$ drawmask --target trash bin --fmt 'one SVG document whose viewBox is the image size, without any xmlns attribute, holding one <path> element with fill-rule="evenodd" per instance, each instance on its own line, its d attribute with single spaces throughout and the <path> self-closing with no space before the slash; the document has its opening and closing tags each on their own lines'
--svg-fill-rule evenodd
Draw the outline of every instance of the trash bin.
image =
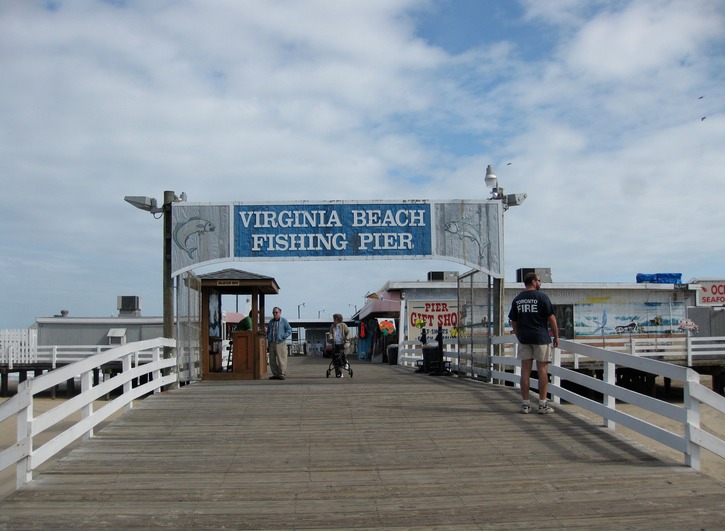
<svg viewBox="0 0 725 531">
<path fill-rule="evenodd" d="M 389 365 L 398 365 L 398 345 L 390 345 L 387 349 L 387 356 Z"/>
<path fill-rule="evenodd" d="M 438 361 L 439 354 L 437 345 L 424 345 L 423 348 L 423 372 L 427 373 L 431 371 L 433 363 Z"/>
</svg>

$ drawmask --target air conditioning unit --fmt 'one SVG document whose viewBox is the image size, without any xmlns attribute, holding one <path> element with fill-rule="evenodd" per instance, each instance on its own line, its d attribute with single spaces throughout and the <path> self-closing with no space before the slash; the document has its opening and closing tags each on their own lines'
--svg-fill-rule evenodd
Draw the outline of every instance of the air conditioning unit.
<svg viewBox="0 0 725 531">
<path fill-rule="evenodd" d="M 132 314 L 135 315 L 139 315 L 141 308 L 141 298 L 137 296 L 117 296 L 117 309 L 119 310 L 119 314 L 124 315 Z"/>
<path fill-rule="evenodd" d="M 454 271 L 432 271 L 428 273 L 428 281 L 455 281 L 458 277 L 458 273 Z"/>
<path fill-rule="evenodd" d="M 536 273 L 539 277 L 542 283 L 552 283 L 551 268 L 519 268 L 516 272 L 516 282 L 524 282 L 524 277 L 529 273 Z"/>
</svg>

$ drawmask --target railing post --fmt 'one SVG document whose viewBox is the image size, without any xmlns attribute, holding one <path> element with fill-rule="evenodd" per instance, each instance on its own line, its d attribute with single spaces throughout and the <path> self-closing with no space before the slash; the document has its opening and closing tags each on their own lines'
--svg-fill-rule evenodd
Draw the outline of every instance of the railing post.
<svg viewBox="0 0 725 531">
<path fill-rule="evenodd" d="M 81 393 L 84 394 L 90 391 L 93 386 L 93 370 L 82 373 L 80 377 L 81 383 Z M 93 415 L 94 407 L 92 401 L 81 408 L 81 418 L 84 419 L 91 417 Z M 81 440 L 84 441 L 88 440 L 94 436 L 94 431 L 92 427 L 82 435 Z"/>
<path fill-rule="evenodd" d="M 132 369 L 132 358 L 135 354 L 135 351 L 126 355 L 122 359 L 122 372 L 126 372 Z M 129 380 L 123 384 L 123 392 L 124 394 L 132 392 L 132 381 Z M 124 406 L 124 411 L 130 411 L 133 407 L 133 402 L 131 401 Z"/>
<path fill-rule="evenodd" d="M 553 365 L 557 367 L 561 366 L 561 348 L 553 348 Z M 560 387 L 561 383 L 561 377 L 557 375 L 552 374 L 551 379 L 552 387 Z M 555 403 L 561 403 L 561 398 L 556 394 L 552 394 L 552 398 Z"/>
<path fill-rule="evenodd" d="M 161 360 L 161 349 L 157 347 L 153 349 L 152 354 L 152 362 L 157 363 Z M 152 372 L 152 376 L 153 380 L 158 381 L 161 379 L 162 373 L 160 370 L 157 369 Z M 154 394 L 163 391 L 163 387 L 156 387 L 154 390 Z"/>
<path fill-rule="evenodd" d="M 615 364 L 607 361 L 603 362 L 603 381 L 612 386 L 616 386 L 616 369 Z M 616 409 L 616 400 L 614 396 L 607 394 L 603 394 L 603 405 L 609 409 L 614 410 Z M 604 420 L 604 426 L 613 430 L 617 427 L 615 422 L 605 417 Z"/>
<path fill-rule="evenodd" d="M 33 478 L 32 459 L 33 444 L 32 431 L 33 407 L 33 394 L 30 388 L 32 380 L 27 380 L 19 383 L 17 394 L 23 397 L 23 401 L 25 405 L 17 414 L 16 419 L 16 426 L 17 444 L 24 449 L 25 456 L 16 463 L 16 490 L 30 482 Z"/>
<path fill-rule="evenodd" d="M 683 395 L 683 402 L 686 412 L 686 421 L 684 434 L 687 444 L 687 450 L 684 464 L 699 472 L 701 463 L 700 446 L 692 440 L 693 428 L 700 428 L 700 401 L 692 397 L 690 388 L 692 383 L 699 383 L 699 375 L 696 371 L 687 368 L 687 379 L 684 383 Z"/>
</svg>

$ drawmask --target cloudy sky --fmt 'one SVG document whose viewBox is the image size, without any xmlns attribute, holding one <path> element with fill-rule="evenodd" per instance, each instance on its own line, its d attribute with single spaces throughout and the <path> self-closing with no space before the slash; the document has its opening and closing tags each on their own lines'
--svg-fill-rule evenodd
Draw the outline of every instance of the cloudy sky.
<svg viewBox="0 0 725 531">
<path fill-rule="evenodd" d="M 0 275 L 0 328 L 21 328 L 66 309 L 74 316 L 117 316 L 116 295 L 140 295 L 145 316 L 162 315 L 162 222 L 124 202 L 126 194 L 162 198 L 164 189 L 186 193 L 190 202 L 443 199 L 488 198 L 483 175 L 491 163 L 507 193 L 526 192 L 529 199 L 505 214 L 505 274 L 512 281 L 519 267 L 551 267 L 554 282 L 634 282 L 637 273 L 680 272 L 684 279 L 725 276 L 725 193 L 725 4 L 719 0 L 335 0 L 5 0 L 0 3 Z M 269 301 L 294 317 L 300 304 L 303 318 L 351 312 L 388 280 L 425 280 L 428 271 L 467 271 L 453 262 L 382 260 L 366 262 L 241 262 L 221 264 L 277 278 L 283 292 Z"/>
</svg>

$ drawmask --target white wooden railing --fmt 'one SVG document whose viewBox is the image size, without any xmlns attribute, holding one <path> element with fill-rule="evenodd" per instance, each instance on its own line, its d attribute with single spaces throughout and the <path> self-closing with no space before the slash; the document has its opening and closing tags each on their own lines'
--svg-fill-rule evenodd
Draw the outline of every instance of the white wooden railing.
<svg viewBox="0 0 725 531">
<path fill-rule="evenodd" d="M 8 366 L 11 370 L 15 364 L 20 364 L 30 362 L 34 359 L 37 348 L 37 330 L 33 329 L 2 329 L 0 332 L 0 363 Z"/>
<path fill-rule="evenodd" d="M 712 408 L 718 418 L 725 422 L 725 398 L 700 384 L 698 373 L 691 368 L 648 358 L 646 354 L 635 355 L 596 347 L 569 340 L 560 340 L 560 348 L 554 349 L 554 359 L 549 368 L 551 380 L 548 390 L 555 402 L 566 401 L 602 417 L 605 426 L 613 430 L 617 423 L 682 453 L 685 465 L 700 470 L 702 448 L 725 459 L 725 441 L 700 427 L 700 407 L 704 404 Z M 520 362 L 515 356 L 516 340 L 513 335 L 500 337 L 480 338 L 463 346 L 460 353 L 453 348 L 453 340 L 444 344 L 444 358 L 459 375 L 482 379 L 492 383 L 519 386 Z M 682 405 L 672 404 L 617 385 L 616 372 L 617 368 L 628 368 L 663 377 L 682 383 L 684 398 Z M 682 436 L 617 409 L 618 400 L 684 425 Z M 564 359 L 581 359 L 594 360 L 603 366 L 603 380 L 576 371 L 576 367 L 569 363 L 570 369 L 562 365 Z M 419 342 L 404 342 L 399 349 L 399 364 L 414 366 L 424 357 Z M 571 382 L 602 395 L 601 403 L 562 387 L 562 381 Z M 701 346 L 693 347 L 692 357 L 713 355 L 711 347 L 706 348 Z M 532 389 L 538 388 L 538 380 L 532 379 Z M 497 353 L 496 345 L 501 345 L 501 353 Z M 659 356 L 662 352 L 646 353 Z"/>
<path fill-rule="evenodd" d="M 176 367 L 176 358 L 163 358 L 163 347 L 175 347 L 176 343 L 174 339 L 158 338 L 116 347 L 19 383 L 17 394 L 0 404 L 0 423 L 15 416 L 17 424 L 17 442 L 0 453 L 0 471 L 16 464 L 16 489 L 32 480 L 33 470 L 77 439 L 85 440 L 93 436 L 94 427 L 108 418 L 115 412 L 132 408 L 133 401 L 148 393 L 160 391 L 164 386 L 175 384 L 178 376 L 174 370 L 164 371 Z M 34 396 L 68 380 L 80 376 L 81 394 L 62 402 L 54 408 L 36 417 L 33 410 Z M 34 439 L 50 427 L 79 411 L 82 419 L 38 448 L 34 447 Z M 114 377 L 93 386 L 93 374 L 104 365 L 120 362 L 122 371 Z M 94 401 L 103 398 L 116 389 L 121 389 L 123 393 L 94 411 Z M 131 381 L 148 376 L 147 382 L 134 387 Z"/>
<path fill-rule="evenodd" d="M 5 347 L 0 358 L 0 363 L 7 364 L 11 369 L 21 365 L 48 365 L 52 368 L 76 362 L 106 351 L 118 348 L 118 345 L 54 345 L 50 346 L 36 345 L 32 350 L 22 349 L 16 344 L 10 344 Z M 139 353 L 141 363 L 151 361 L 151 355 L 149 351 Z"/>
<path fill-rule="evenodd" d="M 687 366 L 692 366 L 693 362 L 717 359 L 725 360 L 725 337 L 689 337 L 683 336 L 649 338 L 616 336 L 578 338 L 576 343 L 641 357 L 655 358 L 662 361 L 682 361 Z M 422 342 L 418 341 L 407 341 L 400 344 L 399 351 L 399 365 L 414 365 L 423 358 Z M 462 359 L 467 359 L 466 349 L 478 352 L 487 348 L 487 336 L 478 336 L 472 339 L 466 338 L 462 346 Z M 455 365 L 458 359 L 458 340 L 447 338 L 444 342 L 444 357 Z M 562 364 L 572 363 L 578 369 L 580 362 L 594 361 L 579 353 L 562 351 Z M 508 354 L 513 354 L 515 341 L 502 344 Z M 435 345 L 434 341 L 428 345 Z"/>
<path fill-rule="evenodd" d="M 685 361 L 687 366 L 691 366 L 693 361 L 714 359 L 718 358 L 725 359 L 725 337 L 705 337 L 682 335 L 668 337 L 606 336 L 602 338 L 588 337 L 584 339 L 578 338 L 576 342 L 618 352 L 628 353 L 635 356 L 656 358 L 660 360 Z"/>
</svg>

